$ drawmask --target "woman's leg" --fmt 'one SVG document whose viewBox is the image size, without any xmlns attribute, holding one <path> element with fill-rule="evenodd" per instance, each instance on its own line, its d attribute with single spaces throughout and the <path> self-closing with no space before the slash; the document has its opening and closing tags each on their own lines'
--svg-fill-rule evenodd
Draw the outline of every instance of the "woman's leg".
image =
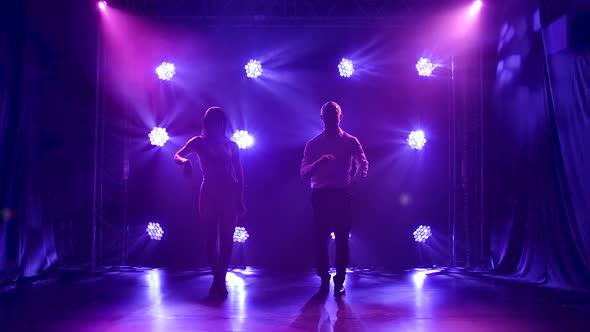
<svg viewBox="0 0 590 332">
<path fill-rule="evenodd" d="M 218 269 L 219 264 L 218 243 L 218 224 L 216 218 L 212 217 L 202 218 L 203 227 L 205 235 L 205 246 L 207 258 L 211 271 L 212 275 L 215 276 Z"/>
<path fill-rule="evenodd" d="M 214 203 L 210 196 L 206 191 L 201 188 L 199 203 L 199 214 L 203 232 L 205 236 L 205 248 L 207 259 L 213 275 L 215 277 L 218 269 L 219 261 L 218 247 L 219 229 L 219 218 L 215 214 Z"/>
<path fill-rule="evenodd" d="M 232 215 L 225 215 L 220 218 L 219 223 L 219 256 L 218 273 L 217 277 L 221 280 L 225 281 L 226 274 L 230 264 L 233 248 L 233 237 L 237 221 L 236 216 Z"/>
</svg>

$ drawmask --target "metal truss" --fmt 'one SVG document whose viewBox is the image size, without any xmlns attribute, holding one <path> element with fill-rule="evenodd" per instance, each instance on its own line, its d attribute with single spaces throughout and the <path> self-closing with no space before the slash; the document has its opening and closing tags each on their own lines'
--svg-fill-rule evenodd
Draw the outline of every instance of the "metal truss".
<svg viewBox="0 0 590 332">
<path fill-rule="evenodd" d="M 452 155 L 453 173 L 451 186 L 452 198 L 451 214 L 452 218 L 453 265 L 473 268 L 486 263 L 486 253 L 484 249 L 483 184 L 483 98 L 482 63 L 478 53 L 474 52 L 454 59 L 460 63 L 465 64 L 457 72 L 457 83 L 456 94 L 452 97 L 456 106 L 453 111 L 454 122 L 453 126 L 455 141 L 452 145 L 454 149 Z M 476 61 L 479 57 L 480 61 Z"/>
<path fill-rule="evenodd" d="M 111 0 L 109 4 L 139 15 L 197 20 L 214 24 L 231 24 L 239 26 L 319 25 L 326 26 L 357 26 L 371 24 L 390 26 L 410 23 L 422 12 L 433 11 L 466 0 L 240 0 Z M 93 239 L 92 265 L 124 265 L 127 257 L 128 237 L 127 202 L 127 179 L 129 168 L 128 154 L 129 136 L 127 118 L 122 130 L 120 125 L 120 105 L 114 108 L 105 97 L 102 68 L 105 62 L 99 36 L 97 49 L 96 116 Z M 482 118 L 479 112 L 463 113 L 467 106 L 463 106 L 463 111 L 451 110 L 454 115 L 448 142 L 454 146 L 449 152 L 451 156 L 449 167 L 451 178 L 449 184 L 449 232 L 452 237 L 452 264 L 466 266 L 477 264 L 477 250 L 482 222 L 482 173 L 481 138 Z M 461 248 L 455 248 L 455 242 L 462 243 Z M 466 166 L 465 173 L 461 170 L 464 162 Z"/>
<path fill-rule="evenodd" d="M 125 1 L 120 0 L 120 5 L 131 2 L 130 10 L 143 15 L 166 16 L 193 16 L 216 17 L 260 16 L 283 17 L 321 17 L 325 18 L 342 17 L 373 17 L 396 16 L 415 14 L 420 11 L 432 10 L 459 1 L 453 0 L 438 1 L 434 0 L 199 0 L 147 0 Z"/>
<path fill-rule="evenodd" d="M 126 111 L 128 107 L 119 105 L 105 94 L 105 76 L 104 67 L 107 62 L 104 51 L 100 29 L 97 29 L 96 84 L 94 167 L 94 178 L 92 238 L 91 266 L 97 266 L 125 265 L 128 253 L 128 187 L 129 165 L 128 149 L 129 143 L 129 123 Z M 139 1 L 127 0 L 124 5 L 127 9 L 135 7 Z"/>
<path fill-rule="evenodd" d="M 107 266 L 126 264 L 127 248 L 127 232 L 128 228 L 127 215 L 127 182 L 129 169 L 127 159 L 128 133 L 127 126 L 120 130 L 121 115 L 108 99 L 103 91 L 104 83 L 102 72 L 103 57 L 99 57 L 99 62 L 97 70 L 97 98 L 95 126 L 95 157 L 94 180 L 94 194 L 93 239 L 92 265 Z"/>
</svg>

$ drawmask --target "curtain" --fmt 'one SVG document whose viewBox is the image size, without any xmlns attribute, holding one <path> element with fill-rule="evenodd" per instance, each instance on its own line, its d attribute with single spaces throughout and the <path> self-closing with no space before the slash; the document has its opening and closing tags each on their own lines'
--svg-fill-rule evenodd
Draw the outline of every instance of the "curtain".
<svg viewBox="0 0 590 332">
<path fill-rule="evenodd" d="M 41 200 L 40 164 L 38 158 L 37 150 L 40 143 L 34 118 L 36 114 L 28 107 L 27 96 L 28 80 L 31 74 L 28 69 L 27 56 L 25 5 L 20 1 L 2 2 L 0 11 L 2 14 L 0 34 L 0 93 L 0 206 L 0 284 L 22 277 L 32 277 L 52 265 L 56 260 L 53 236 L 53 225 L 43 218 Z"/>
<path fill-rule="evenodd" d="M 566 34 L 557 34 L 549 26 L 557 16 L 572 22 L 578 13 L 555 13 L 556 8 L 563 10 L 563 6 L 552 6 L 543 1 L 525 1 L 506 4 L 502 16 L 498 43 L 493 112 L 487 116 L 486 139 L 486 214 L 490 221 L 491 254 L 491 267 L 496 274 L 516 280 L 572 289 L 590 289 L 590 191 L 588 187 L 590 180 L 590 53 L 587 47 L 573 47 L 576 34 L 575 24 L 570 24 Z M 556 48 L 559 43 L 565 47 Z"/>
</svg>

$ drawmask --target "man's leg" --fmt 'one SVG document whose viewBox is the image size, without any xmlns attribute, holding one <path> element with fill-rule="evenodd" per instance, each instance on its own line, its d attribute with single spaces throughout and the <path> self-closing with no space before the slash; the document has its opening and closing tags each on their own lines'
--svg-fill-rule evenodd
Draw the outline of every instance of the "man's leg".
<svg viewBox="0 0 590 332">
<path fill-rule="evenodd" d="M 334 227 L 336 250 L 336 260 L 335 264 L 336 268 L 336 275 L 334 278 L 335 287 L 343 285 L 346 275 L 346 271 L 349 261 L 349 239 L 352 221 L 351 196 L 348 191 L 343 190 L 338 192 L 334 197 L 337 209 L 336 216 L 334 222 Z"/>
<path fill-rule="evenodd" d="M 328 244 L 330 231 L 329 208 L 328 201 L 324 192 L 315 190 L 312 194 L 313 215 L 314 223 L 314 237 L 316 261 L 316 274 L 322 279 L 322 283 L 320 291 L 328 291 L 330 277 L 329 270 L 329 261 Z"/>
</svg>

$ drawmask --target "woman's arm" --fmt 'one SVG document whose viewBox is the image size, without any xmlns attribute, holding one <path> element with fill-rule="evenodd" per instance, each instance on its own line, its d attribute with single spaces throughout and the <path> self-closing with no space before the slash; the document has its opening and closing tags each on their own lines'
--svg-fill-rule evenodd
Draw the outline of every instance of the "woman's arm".
<svg viewBox="0 0 590 332">
<path fill-rule="evenodd" d="M 189 161 L 187 158 L 191 153 L 195 153 L 196 151 L 196 146 L 198 139 L 198 137 L 193 137 L 186 143 L 184 147 L 179 150 L 174 156 L 174 161 L 179 164 L 185 164 Z"/>
<path fill-rule="evenodd" d="M 232 142 L 232 165 L 234 169 L 239 188 L 238 198 L 238 206 L 239 212 L 238 210 L 239 215 L 244 215 L 246 212 L 244 197 L 244 187 L 245 189 L 243 169 L 240 158 L 239 148 L 236 143 Z"/>
</svg>

